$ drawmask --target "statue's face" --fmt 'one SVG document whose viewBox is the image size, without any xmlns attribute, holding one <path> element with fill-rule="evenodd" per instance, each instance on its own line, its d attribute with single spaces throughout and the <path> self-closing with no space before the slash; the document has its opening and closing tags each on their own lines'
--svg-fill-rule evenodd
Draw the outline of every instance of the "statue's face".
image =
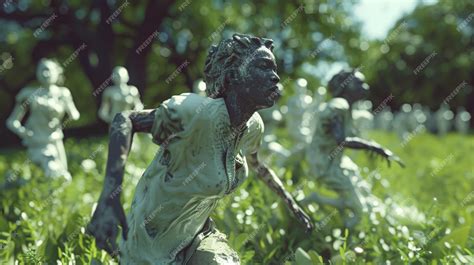
<svg viewBox="0 0 474 265">
<path fill-rule="evenodd" d="M 37 69 L 37 79 L 40 83 L 49 85 L 58 83 L 60 73 L 58 70 L 52 62 L 41 62 Z"/>
<path fill-rule="evenodd" d="M 268 108 L 274 105 L 276 101 L 280 98 L 281 93 L 277 85 L 280 79 L 276 72 L 277 68 L 274 55 L 267 47 L 261 47 L 246 58 L 240 72 L 242 81 L 238 83 L 236 88 L 238 95 L 255 105 L 259 109 Z"/>
<path fill-rule="evenodd" d="M 129 77 L 128 72 L 124 67 L 117 67 L 113 70 L 112 79 L 113 81 L 116 85 L 125 84 L 129 81 Z"/>
</svg>

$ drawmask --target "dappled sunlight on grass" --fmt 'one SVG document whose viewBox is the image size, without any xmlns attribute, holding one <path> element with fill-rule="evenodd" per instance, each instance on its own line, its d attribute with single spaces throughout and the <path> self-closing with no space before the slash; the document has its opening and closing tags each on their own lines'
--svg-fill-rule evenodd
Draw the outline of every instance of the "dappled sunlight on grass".
<svg viewBox="0 0 474 265">
<path fill-rule="evenodd" d="M 312 234 L 306 235 L 280 199 L 252 174 L 248 180 L 231 196 L 220 202 L 213 215 L 218 228 L 228 236 L 230 245 L 237 250 L 244 264 L 291 264 L 309 257 L 314 262 L 331 260 L 338 264 L 380 264 L 389 259 L 394 264 L 425 261 L 436 259 L 443 263 L 473 259 L 474 235 L 472 230 L 474 206 L 474 174 L 473 163 L 474 138 L 451 134 L 441 138 L 431 135 L 418 135 L 405 145 L 393 134 L 374 132 L 369 136 L 399 155 L 406 164 L 406 169 L 394 164 L 389 168 L 384 160 L 370 160 L 368 155 L 361 151 L 345 151 L 361 168 L 363 176 L 373 187 L 373 192 L 383 203 L 383 208 L 365 216 L 355 231 L 345 232 L 338 211 L 331 207 L 312 204 L 306 207 L 317 224 Z M 26 151 L 4 150 L 0 159 L 0 172 L 3 179 L 14 171 L 26 181 L 15 186 L 1 193 L 2 214 L 0 218 L 0 228 L 1 260 L 13 261 L 13 257 L 28 264 L 43 261 L 50 265 L 60 259 L 64 264 L 74 260 L 79 264 L 89 264 L 94 260 L 107 264 L 112 260 L 105 252 L 97 250 L 90 236 L 85 235 L 85 228 L 102 188 L 107 152 L 106 138 L 93 138 L 82 140 L 69 139 L 65 142 L 73 179 L 70 183 L 59 180 L 47 180 L 41 174 L 39 168 L 31 164 L 25 165 Z M 308 161 L 300 161 L 298 165 L 289 165 L 281 177 L 292 194 L 300 199 L 315 189 L 325 194 L 334 195 L 317 182 L 308 170 Z M 141 150 L 132 151 L 126 169 L 125 184 L 122 200 L 128 210 L 136 183 L 156 152 L 156 146 L 142 143 Z"/>
</svg>

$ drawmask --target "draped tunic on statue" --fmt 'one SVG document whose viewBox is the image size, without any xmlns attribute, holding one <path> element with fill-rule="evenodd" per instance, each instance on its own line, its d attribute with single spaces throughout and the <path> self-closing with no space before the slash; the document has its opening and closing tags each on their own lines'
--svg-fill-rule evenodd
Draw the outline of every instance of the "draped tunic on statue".
<svg viewBox="0 0 474 265">
<path fill-rule="evenodd" d="M 47 176 L 56 177 L 65 176 L 68 180 L 70 177 L 67 167 L 67 160 L 62 140 L 64 136 L 62 130 L 67 121 L 63 119 L 72 113 L 77 111 L 74 105 L 70 91 L 65 87 L 54 86 L 51 90 L 44 88 L 23 88 L 16 97 L 17 104 L 21 105 L 22 108 L 28 109 L 29 116 L 24 125 L 26 130 L 33 132 L 33 136 L 22 138 L 23 144 L 27 146 L 29 158 L 35 163 L 39 164 L 43 169 Z"/>
<path fill-rule="evenodd" d="M 307 155 L 311 160 L 311 165 L 313 172 L 316 172 L 319 180 L 335 190 L 347 190 L 353 186 L 354 182 L 358 182 L 359 176 L 359 170 L 356 164 L 347 156 L 343 154 L 344 143 L 339 144 L 331 128 L 332 124 L 339 123 L 342 125 L 343 134 L 347 136 L 354 136 L 354 131 L 349 104 L 344 98 L 335 98 L 325 103 L 321 104 L 315 113 L 316 119 L 315 129 L 311 144 L 307 150 Z"/>
<path fill-rule="evenodd" d="M 258 113 L 253 114 L 243 127 L 233 130 L 225 103 L 222 98 L 214 99 L 191 93 L 185 93 L 166 100 L 156 110 L 155 119 L 151 132 L 154 142 L 160 145 L 160 149 L 138 183 L 128 218 L 129 229 L 127 241 L 121 241 L 121 261 L 125 264 L 183 264 L 186 258 L 184 249 L 192 244 L 196 237 L 202 230 L 209 216 L 221 198 L 235 190 L 248 176 L 248 168 L 245 156 L 257 152 L 263 133 L 263 123 Z"/>
</svg>

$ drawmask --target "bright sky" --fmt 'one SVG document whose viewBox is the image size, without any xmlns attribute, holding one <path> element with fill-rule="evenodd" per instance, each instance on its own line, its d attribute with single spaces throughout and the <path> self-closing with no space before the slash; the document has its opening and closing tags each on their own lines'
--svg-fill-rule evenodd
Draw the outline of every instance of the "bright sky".
<svg viewBox="0 0 474 265">
<path fill-rule="evenodd" d="M 437 2 L 437 0 L 360 0 L 354 11 L 355 16 L 363 22 L 363 34 L 370 39 L 384 39 L 388 31 L 403 14 L 411 12 L 419 2 L 425 4 L 429 4 Z"/>
</svg>

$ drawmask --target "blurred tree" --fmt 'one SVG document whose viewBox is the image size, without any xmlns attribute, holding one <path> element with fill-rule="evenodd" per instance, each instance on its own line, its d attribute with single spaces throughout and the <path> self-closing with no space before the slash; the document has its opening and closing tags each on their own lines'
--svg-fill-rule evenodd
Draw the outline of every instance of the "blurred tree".
<svg viewBox="0 0 474 265">
<path fill-rule="evenodd" d="M 60 1 L 5 0 L 0 7 L 0 22 L 3 28 L 0 33 L 1 53 L 13 60 L 13 67 L 0 72 L 0 130 L 5 131 L 4 121 L 13 106 L 15 95 L 26 85 L 35 80 L 35 70 L 38 60 L 43 57 L 54 57 L 64 66 L 66 79 L 65 86 L 69 87 L 82 114 L 81 120 L 74 125 L 82 128 L 73 130 L 73 134 L 89 134 L 94 132 L 105 132 L 106 126 L 96 120 L 96 112 L 104 86 L 109 84 L 112 68 L 116 65 L 123 65 L 130 71 L 130 83 L 138 87 L 147 108 L 154 108 L 163 100 L 174 94 L 190 90 L 195 79 L 201 77 L 202 67 L 210 45 L 237 32 L 249 33 L 275 39 L 276 54 L 283 78 L 288 77 L 304 76 L 318 84 L 313 72 L 302 66 L 320 61 L 344 60 L 344 53 L 359 52 L 358 46 L 343 45 L 351 40 L 358 40 L 359 26 L 351 22 L 351 9 L 355 1 L 317 1 L 313 0 L 280 2 L 276 0 L 260 1 L 191 0 L 134 2 L 109 0 L 93 1 Z M 337 41 L 343 48 L 336 51 L 319 47 L 328 40 Z M 12 143 L 12 135 L 8 133 L 1 141 Z"/>
<path fill-rule="evenodd" d="M 419 103 L 430 106 L 435 111 L 445 99 L 454 111 L 457 106 L 465 105 L 470 113 L 474 114 L 474 95 L 473 91 L 474 79 L 474 12 L 474 1 L 459 1 L 441 0 L 434 4 L 417 6 L 413 12 L 402 17 L 390 31 L 384 40 L 371 42 L 369 50 L 362 56 L 356 55 L 352 57 L 354 64 L 361 64 L 371 66 L 364 69 L 369 83 L 372 87 L 372 97 L 375 107 L 392 93 L 394 97 L 389 103 L 392 107 L 397 108 L 404 103 Z"/>
</svg>

